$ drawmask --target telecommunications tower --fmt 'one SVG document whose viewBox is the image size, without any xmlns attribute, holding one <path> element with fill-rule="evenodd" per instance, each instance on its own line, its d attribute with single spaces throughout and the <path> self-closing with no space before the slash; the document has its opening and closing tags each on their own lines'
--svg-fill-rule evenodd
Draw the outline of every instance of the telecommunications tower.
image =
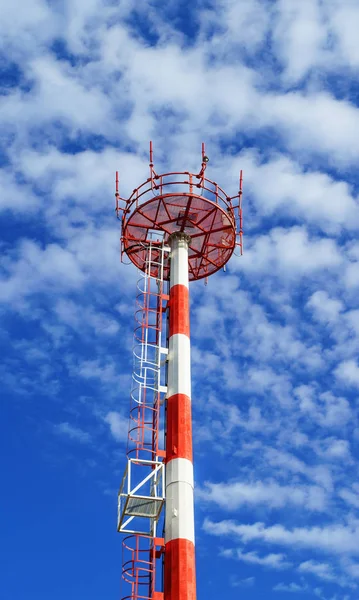
<svg viewBox="0 0 359 600">
<path fill-rule="evenodd" d="M 124 533 L 122 573 L 124 600 L 196 600 L 192 438 L 189 303 L 189 281 L 205 278 L 224 267 L 237 246 L 242 255 L 242 171 L 240 175 L 238 193 L 231 198 L 215 183 L 204 177 L 208 160 L 202 143 L 202 164 L 199 173 L 177 172 L 158 174 L 154 171 L 152 141 L 150 147 L 150 176 L 126 200 L 119 195 L 119 178 L 116 172 L 116 210 L 122 226 L 121 257 L 127 256 L 138 268 L 140 273 L 137 289 L 133 354 L 133 366 L 127 450 L 127 464 L 118 495 L 118 531 Z"/>
</svg>

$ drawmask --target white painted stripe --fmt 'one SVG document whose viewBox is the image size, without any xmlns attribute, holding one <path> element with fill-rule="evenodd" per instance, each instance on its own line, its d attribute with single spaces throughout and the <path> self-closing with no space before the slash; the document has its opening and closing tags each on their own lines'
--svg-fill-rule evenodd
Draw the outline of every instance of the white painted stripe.
<svg viewBox="0 0 359 600">
<path fill-rule="evenodd" d="M 183 458 L 174 458 L 167 463 L 165 472 L 166 482 L 166 486 L 171 484 L 175 482 L 182 481 L 187 483 L 193 487 L 194 486 L 193 469 L 193 465 L 191 461 L 187 459 Z"/>
<path fill-rule="evenodd" d="M 170 284 L 170 287 L 180 284 L 185 286 L 188 288 L 189 284 L 188 277 L 188 246 L 186 241 L 182 240 L 173 240 L 172 244 L 173 248 L 171 252 Z"/>
<path fill-rule="evenodd" d="M 186 539 L 194 543 L 194 511 L 193 488 L 193 464 L 187 459 L 180 458 L 171 460 L 166 466 L 166 509 L 165 532 L 165 543 L 175 539 Z"/>
<path fill-rule="evenodd" d="M 167 383 L 168 387 L 167 397 L 171 397 L 172 395 L 181 393 L 191 397 L 191 365 L 190 342 L 189 337 L 183 334 L 173 334 L 169 340 L 168 367 L 168 379 Z"/>
</svg>

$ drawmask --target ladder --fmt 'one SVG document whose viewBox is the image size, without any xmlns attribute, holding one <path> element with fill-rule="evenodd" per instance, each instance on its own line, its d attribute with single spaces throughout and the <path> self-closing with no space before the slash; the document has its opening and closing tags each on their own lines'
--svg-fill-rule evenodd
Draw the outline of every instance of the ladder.
<svg viewBox="0 0 359 600">
<path fill-rule="evenodd" d="M 158 537 L 157 532 L 163 520 L 163 508 L 165 500 L 165 477 L 164 402 L 167 390 L 166 383 L 166 366 L 168 351 L 165 314 L 168 296 L 165 292 L 164 269 L 170 249 L 162 242 L 151 242 L 145 243 L 145 270 L 140 272 L 137 289 L 133 351 L 133 365 L 127 450 L 127 464 L 118 495 L 118 531 L 127 534 L 122 543 L 123 558 L 122 575 L 124 592 L 123 600 L 163 600 L 162 583 L 162 561 L 164 549 L 164 537 Z"/>
</svg>

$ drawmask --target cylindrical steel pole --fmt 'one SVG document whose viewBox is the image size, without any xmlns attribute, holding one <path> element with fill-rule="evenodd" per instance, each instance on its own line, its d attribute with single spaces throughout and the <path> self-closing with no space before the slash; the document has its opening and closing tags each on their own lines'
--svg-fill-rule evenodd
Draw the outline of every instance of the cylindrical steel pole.
<svg viewBox="0 0 359 600">
<path fill-rule="evenodd" d="M 188 272 L 188 249 L 190 237 L 184 233 L 176 232 L 170 236 L 169 241 L 171 249 L 170 277 L 169 313 L 168 392 L 167 396 L 166 439 L 166 495 L 164 593 L 165 600 L 196 600 L 196 592 L 194 530 L 193 473 L 192 443 L 191 392 L 190 356 L 189 299 Z"/>
</svg>

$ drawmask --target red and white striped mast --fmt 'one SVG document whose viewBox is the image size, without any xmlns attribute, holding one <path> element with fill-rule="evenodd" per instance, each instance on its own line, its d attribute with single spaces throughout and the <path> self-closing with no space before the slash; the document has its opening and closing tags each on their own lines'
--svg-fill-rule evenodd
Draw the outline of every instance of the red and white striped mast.
<svg viewBox="0 0 359 600">
<path fill-rule="evenodd" d="M 167 434 L 166 445 L 166 487 L 165 532 L 164 592 L 166 600 L 194 600 L 196 596 L 194 521 L 192 434 L 190 340 L 188 252 L 190 238 L 185 232 L 175 232 L 168 237 L 171 250 L 170 261 L 169 326 L 168 381 L 166 430 Z"/>
<path fill-rule="evenodd" d="M 205 278 L 224 267 L 236 248 L 242 253 L 242 171 L 238 193 L 231 198 L 214 182 L 204 177 L 208 159 L 202 143 L 202 165 L 199 173 L 175 172 L 159 175 L 154 171 L 152 142 L 150 144 L 150 177 L 126 199 L 120 198 L 118 174 L 116 172 L 116 211 L 122 222 L 121 249 L 144 274 L 145 282 L 139 288 L 141 324 L 137 326 L 135 360 L 134 377 L 137 387 L 131 401 L 128 453 L 128 464 L 120 489 L 118 531 L 131 534 L 124 539 L 123 577 L 126 589 L 123 599 L 140 600 L 196 600 L 193 454 L 192 447 L 191 375 L 189 297 L 189 281 Z M 160 538 L 157 533 L 162 521 L 165 535 Z M 164 426 L 165 436 L 161 449 L 161 422 Z M 161 317 L 167 312 L 167 333 L 164 332 L 166 320 Z M 141 526 L 145 520 L 148 528 Z M 167 338 L 167 345 L 160 341 Z M 165 381 L 163 373 L 166 362 Z"/>
</svg>

